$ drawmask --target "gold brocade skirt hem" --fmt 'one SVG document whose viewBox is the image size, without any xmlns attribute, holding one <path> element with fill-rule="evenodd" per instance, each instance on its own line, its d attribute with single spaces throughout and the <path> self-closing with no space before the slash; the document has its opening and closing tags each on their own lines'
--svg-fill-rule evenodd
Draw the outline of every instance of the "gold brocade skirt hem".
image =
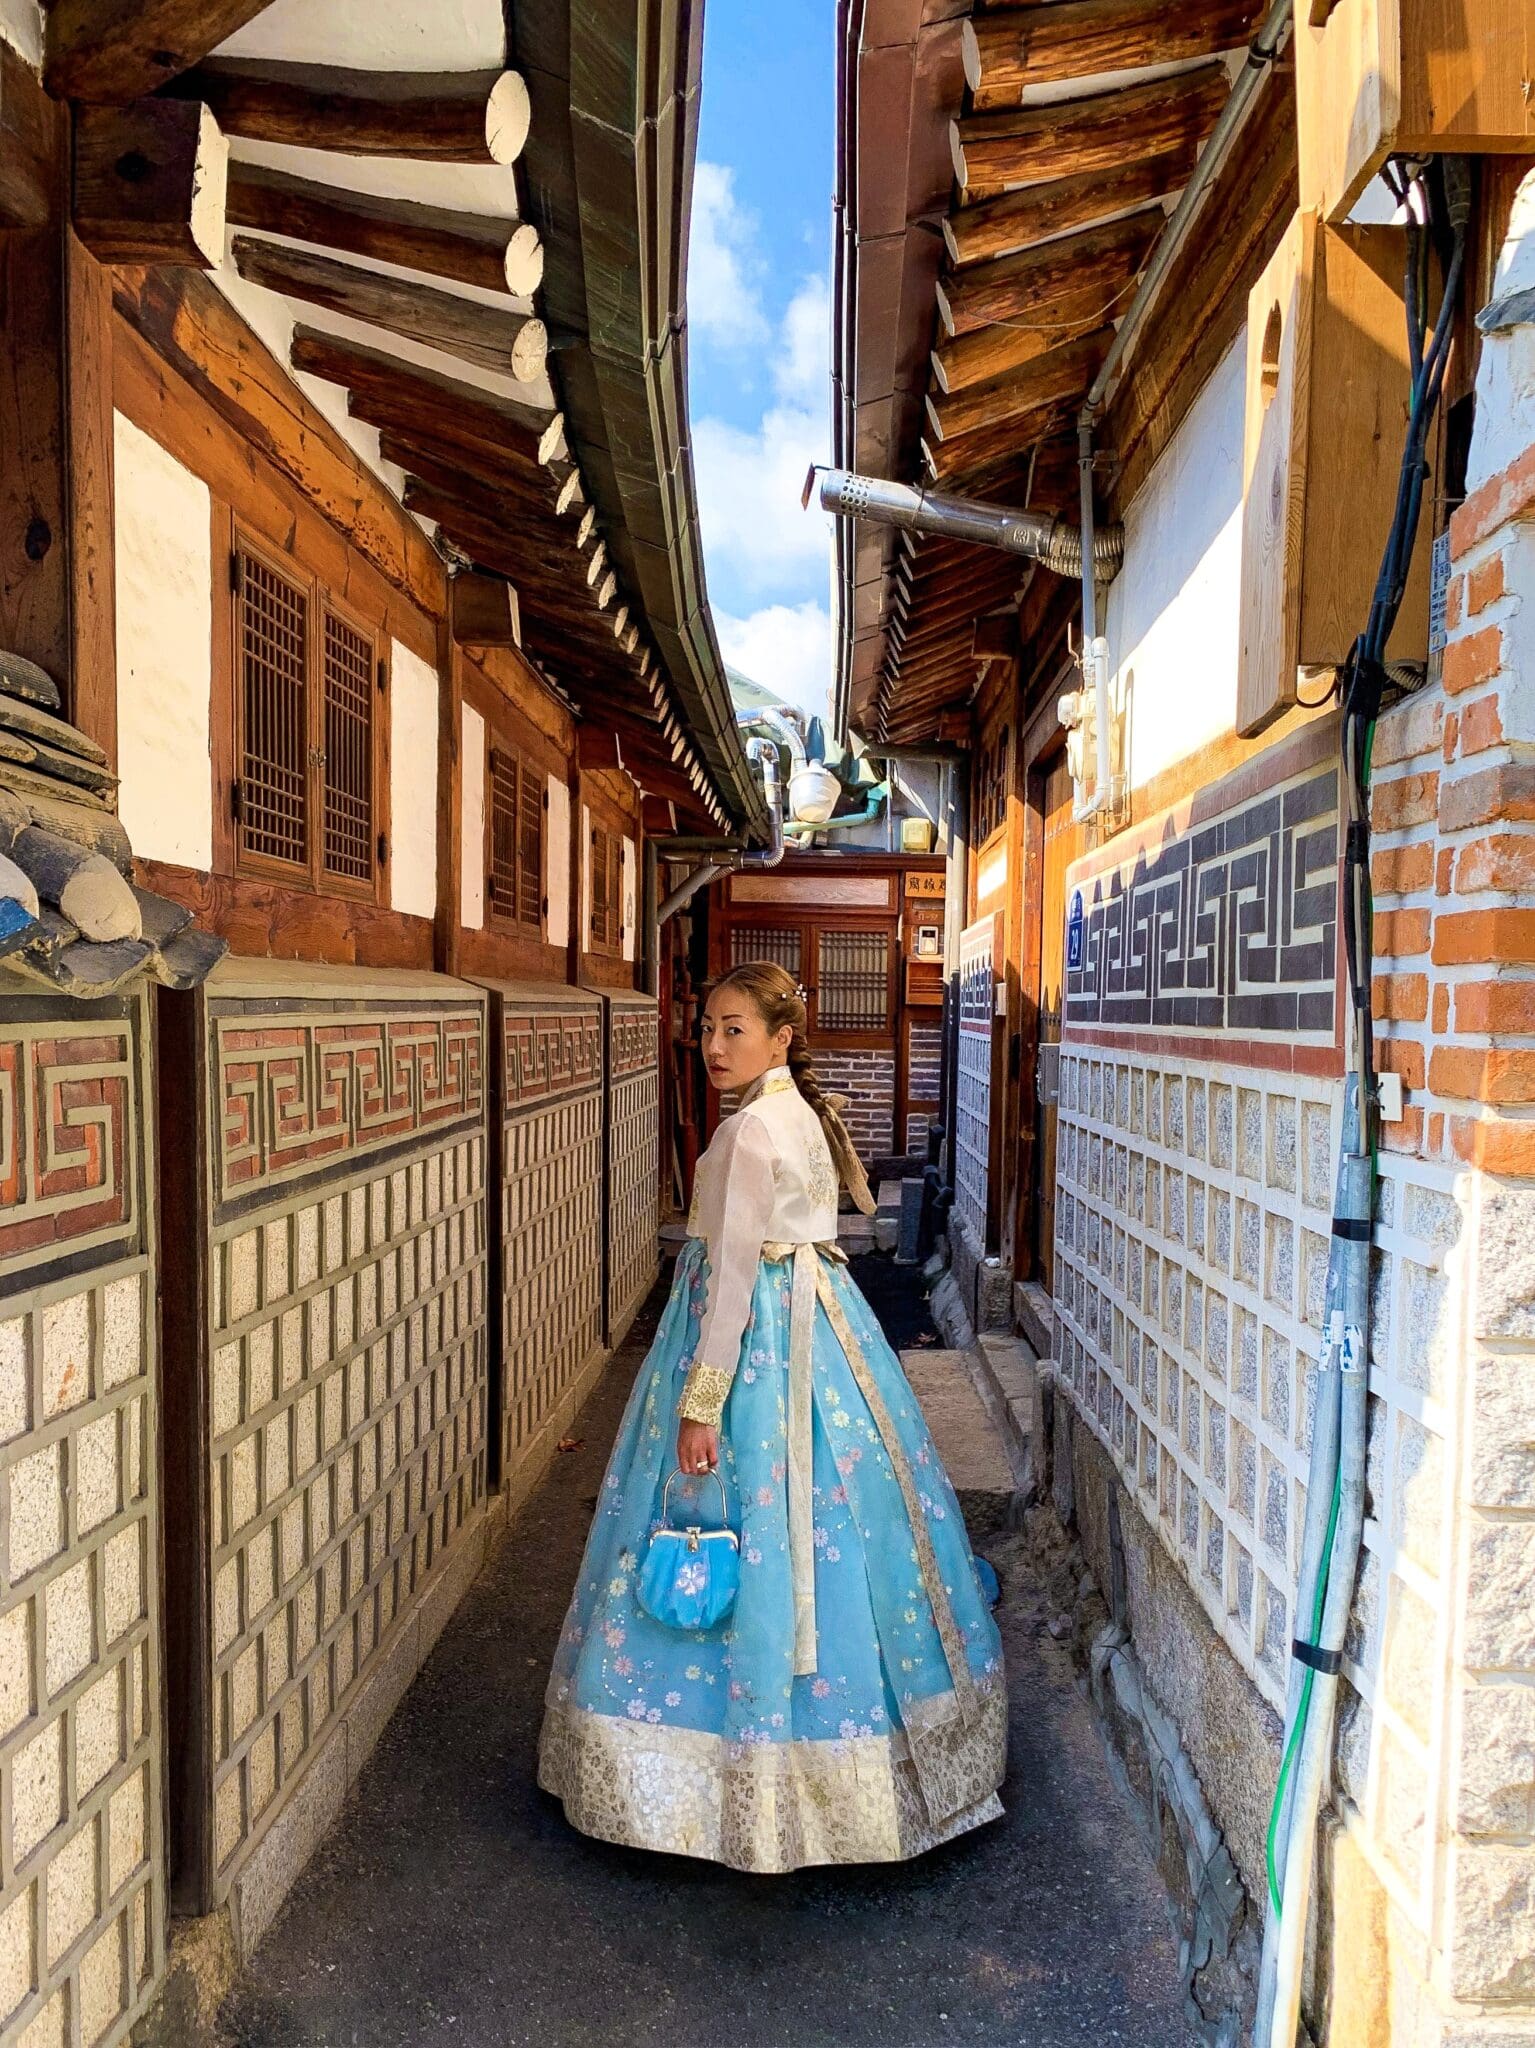
<svg viewBox="0 0 1535 2048">
<path fill-rule="evenodd" d="M 748 1873 L 779 1874 L 807 1866 L 903 1861 L 1003 1815 L 997 1792 L 1005 1769 L 1006 1701 L 1000 1687 L 979 1694 L 979 1715 L 965 1728 L 949 1723 L 945 1811 L 935 1820 L 904 1735 L 744 1744 L 696 1730 L 652 1725 L 550 1701 L 540 1741 L 539 1784 L 562 1801 L 568 1821 L 583 1833 L 615 1844 L 711 1860 Z"/>
</svg>

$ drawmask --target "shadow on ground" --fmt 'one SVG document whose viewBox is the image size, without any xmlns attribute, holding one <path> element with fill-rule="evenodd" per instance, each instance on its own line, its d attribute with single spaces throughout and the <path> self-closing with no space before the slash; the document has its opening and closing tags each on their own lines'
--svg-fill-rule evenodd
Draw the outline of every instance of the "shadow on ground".
<svg viewBox="0 0 1535 2048">
<path fill-rule="evenodd" d="M 1005 1820 L 913 1863 L 755 1877 L 599 1844 L 575 1834 L 533 1780 L 545 1676 L 623 1400 L 652 1328 L 658 1301 L 579 1419 L 583 1449 L 560 1456 L 455 1618 L 379 1745 L 339 1826 L 305 1875 L 222 2016 L 230 2048 L 579 2048 L 931 2048 L 946 2041 L 1024 2048 L 1193 2048 L 1177 1985 L 1176 1942 L 1156 1875 L 1110 1779 L 1066 1652 L 1045 1634 L 1039 1596 L 1013 1546 L 988 1546 L 1005 1580 L 1003 1623 L 1011 1688 L 1011 1745 Z M 878 1303 L 904 1344 L 922 1327 L 920 1301 Z M 916 1285 L 891 1269 L 871 1293 Z"/>
</svg>

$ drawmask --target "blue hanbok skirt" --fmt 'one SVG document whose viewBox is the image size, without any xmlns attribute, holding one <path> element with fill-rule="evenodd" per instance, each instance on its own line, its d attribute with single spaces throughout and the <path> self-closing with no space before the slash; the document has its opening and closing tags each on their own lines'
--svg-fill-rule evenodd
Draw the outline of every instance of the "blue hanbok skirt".
<svg viewBox="0 0 1535 2048">
<path fill-rule="evenodd" d="M 561 1799 L 573 1825 L 601 1839 L 772 1873 L 814 1864 L 892 1861 L 912 1856 L 1000 1815 L 1006 1720 L 1001 1648 L 955 1496 L 900 1364 L 844 1265 L 820 1252 L 810 1358 L 813 1528 L 814 1669 L 798 1671 L 789 1514 L 791 1258 L 765 1256 L 719 1437 L 730 1524 L 740 1533 L 740 1591 L 730 1617 L 710 1632 L 682 1632 L 651 1619 L 635 1602 L 636 1577 L 675 1464 L 678 1401 L 698 1337 L 707 1264 L 701 1240 L 684 1248 L 661 1324 L 625 1408 L 551 1676 L 540 1748 L 540 1784 Z M 718 1488 L 693 1481 L 698 1520 L 717 1519 Z"/>
</svg>

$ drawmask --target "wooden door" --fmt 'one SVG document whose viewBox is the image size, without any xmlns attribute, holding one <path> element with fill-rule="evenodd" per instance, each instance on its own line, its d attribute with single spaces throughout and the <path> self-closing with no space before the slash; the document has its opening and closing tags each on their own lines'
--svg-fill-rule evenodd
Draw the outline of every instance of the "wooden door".
<svg viewBox="0 0 1535 2048">
<path fill-rule="evenodd" d="M 1073 787 L 1063 747 L 1043 769 L 1039 961 L 1037 1016 L 1035 1184 L 1033 1194 L 1035 1269 L 1048 1290 L 1053 1281 L 1053 1251 L 1055 1231 L 1059 1048 L 1064 1007 L 1067 870 L 1085 847 L 1085 827 L 1072 821 Z"/>
</svg>

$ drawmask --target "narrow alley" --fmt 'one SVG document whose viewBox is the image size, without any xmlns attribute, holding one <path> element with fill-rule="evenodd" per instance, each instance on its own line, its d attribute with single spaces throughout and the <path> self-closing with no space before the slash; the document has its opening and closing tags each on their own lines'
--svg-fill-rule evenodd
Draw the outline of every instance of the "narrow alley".
<svg viewBox="0 0 1535 2048">
<path fill-rule="evenodd" d="M 1182 2017 L 1177 1946 L 1160 1883 L 1112 1780 L 1066 1647 L 1050 1637 L 1019 1538 L 981 1539 L 1004 1581 L 1003 1625 L 1012 1695 L 1005 1820 L 928 1856 L 897 1865 L 815 1870 L 771 1880 L 609 1846 L 575 1833 L 535 1783 L 535 1751 L 548 1666 L 611 1440 L 663 1296 L 659 1289 L 573 1428 L 580 1449 L 558 1456 L 458 1612 L 381 1740 L 340 1823 L 298 1885 L 223 2015 L 228 2048 L 502 2048 L 620 2043 L 626 2048 L 914 2047 L 949 2040 L 1037 2048 L 1113 2043 L 1129 2048 L 1183 2048 L 1197 2040 Z M 910 1273 L 873 1254 L 858 1263 L 895 1344 L 933 1343 Z M 1007 1497 L 974 1489 L 978 1396 L 927 1400 L 928 1413 L 947 1460 L 944 1414 L 971 1425 L 972 1443 L 952 1456 L 955 1481 L 972 1521 L 999 1527 Z M 1006 1461 L 993 1443 L 991 1483 Z M 925 1388 L 919 1347 L 912 1377 Z"/>
</svg>

